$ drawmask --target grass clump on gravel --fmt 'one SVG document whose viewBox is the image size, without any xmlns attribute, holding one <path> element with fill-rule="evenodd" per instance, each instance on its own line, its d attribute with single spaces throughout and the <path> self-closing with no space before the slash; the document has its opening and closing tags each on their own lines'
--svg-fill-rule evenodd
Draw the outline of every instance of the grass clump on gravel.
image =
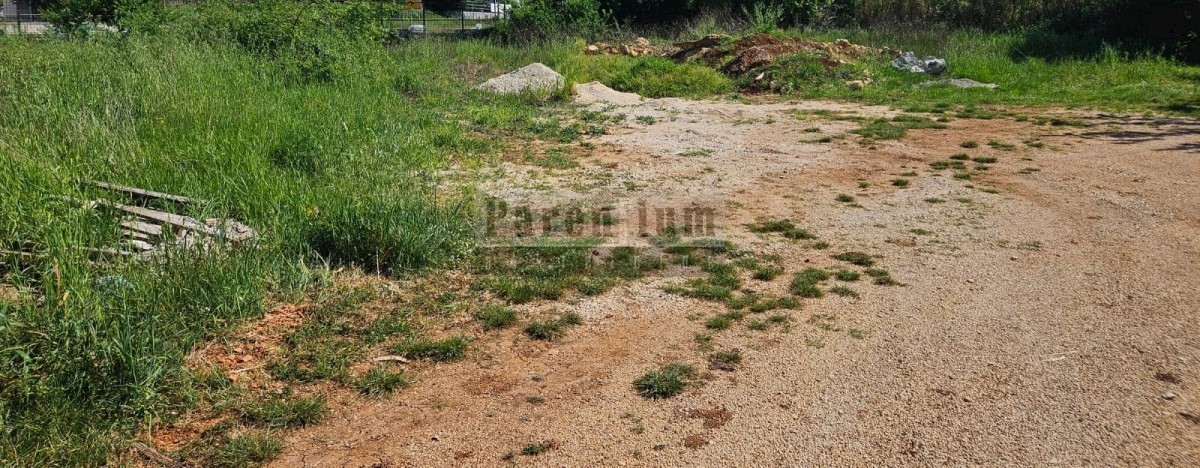
<svg viewBox="0 0 1200 468">
<path fill-rule="evenodd" d="M 397 354 L 407 358 L 418 359 L 425 359 L 440 362 L 446 362 L 458 360 L 464 357 L 469 346 L 470 339 L 464 336 L 456 336 L 440 340 L 434 340 L 423 338 L 402 341 L 392 348 Z"/>
<path fill-rule="evenodd" d="M 806 298 L 819 298 L 824 296 L 823 291 L 816 285 L 820 282 L 829 279 L 830 275 L 826 271 L 814 268 L 808 268 L 795 274 L 790 285 L 790 290 L 795 296 Z"/>
<path fill-rule="evenodd" d="M 263 426 L 274 429 L 302 427 L 320 422 L 328 411 L 325 398 L 319 395 L 290 398 L 286 395 L 251 404 L 242 408 L 242 419 L 249 423 Z"/>
<path fill-rule="evenodd" d="M 741 363 L 743 358 L 740 350 L 732 349 L 733 350 L 722 351 L 714 353 L 709 356 L 709 367 L 712 369 L 726 371 L 734 371 Z"/>
<path fill-rule="evenodd" d="M 871 256 L 865 253 L 856 251 L 850 251 L 841 253 L 832 256 L 832 258 L 859 266 L 868 267 L 874 265 L 874 261 Z"/>
<path fill-rule="evenodd" d="M 861 275 L 856 271 L 844 269 L 840 269 L 833 274 L 835 278 L 840 281 L 851 282 L 859 280 Z"/>
<path fill-rule="evenodd" d="M 225 437 L 220 442 L 210 459 L 214 466 L 221 467 L 239 467 L 256 466 L 271 460 L 281 453 L 284 447 L 282 439 L 277 436 L 265 432 L 253 431 Z"/>
<path fill-rule="evenodd" d="M 799 228 L 789 220 L 770 220 L 759 223 L 748 225 L 750 231 L 756 233 L 780 233 L 786 238 L 798 240 L 815 239 L 816 235 L 805 229 Z"/>
<path fill-rule="evenodd" d="M 394 372 L 381 367 L 374 367 L 356 381 L 355 385 L 361 393 L 369 395 L 387 395 L 392 393 L 399 389 L 406 387 L 410 384 L 409 379 L 401 372 Z"/>
<path fill-rule="evenodd" d="M 534 339 L 538 340 L 551 341 L 556 340 L 564 334 L 566 328 L 582 324 L 582 317 L 575 313 L 571 312 L 554 319 L 534 321 L 529 323 L 524 330 L 525 334 Z"/>
<path fill-rule="evenodd" d="M 475 317 L 482 325 L 485 330 L 490 330 L 508 327 L 514 324 L 517 320 L 517 315 L 515 311 L 507 307 L 497 305 L 493 305 L 484 308 L 476 312 Z"/>
<path fill-rule="evenodd" d="M 693 381 L 696 373 L 695 368 L 691 365 L 679 363 L 672 363 L 648 372 L 633 382 L 634 387 L 640 396 L 655 399 L 669 398 L 683 392 Z"/>
</svg>

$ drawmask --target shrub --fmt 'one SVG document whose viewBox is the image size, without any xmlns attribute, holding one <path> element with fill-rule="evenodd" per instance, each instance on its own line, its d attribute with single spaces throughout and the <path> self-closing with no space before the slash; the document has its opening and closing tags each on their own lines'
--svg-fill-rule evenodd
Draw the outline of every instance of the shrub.
<svg viewBox="0 0 1200 468">
<path fill-rule="evenodd" d="M 540 42 L 562 37 L 583 36 L 589 40 L 594 40 L 613 31 L 616 25 L 609 11 L 602 9 L 599 0 L 525 0 L 513 8 L 507 19 L 498 25 L 498 31 L 501 36 L 511 41 L 522 42 Z"/>
</svg>

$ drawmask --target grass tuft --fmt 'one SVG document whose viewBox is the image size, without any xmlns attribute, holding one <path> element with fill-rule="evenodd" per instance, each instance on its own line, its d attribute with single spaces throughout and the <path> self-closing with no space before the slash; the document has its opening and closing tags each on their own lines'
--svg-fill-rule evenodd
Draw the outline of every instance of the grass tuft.
<svg viewBox="0 0 1200 468">
<path fill-rule="evenodd" d="M 646 398 L 659 399 L 672 397 L 684 391 L 692 382 L 695 375 L 695 368 L 689 364 L 671 363 L 651 371 L 638 378 L 633 384 L 638 394 Z"/>
<path fill-rule="evenodd" d="M 469 346 L 470 339 L 464 336 L 455 336 L 441 340 L 419 339 L 405 340 L 395 345 L 393 349 L 396 353 L 407 358 L 424 359 L 441 362 L 446 362 L 458 360 L 464 357 Z"/>
</svg>

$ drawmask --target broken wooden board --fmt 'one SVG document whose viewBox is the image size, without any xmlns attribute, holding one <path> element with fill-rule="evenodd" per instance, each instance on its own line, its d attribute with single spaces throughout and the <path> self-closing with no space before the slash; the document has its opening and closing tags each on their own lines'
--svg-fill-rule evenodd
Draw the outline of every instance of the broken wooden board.
<svg viewBox="0 0 1200 468">
<path fill-rule="evenodd" d="M 134 187 L 112 184 L 100 181 L 89 181 L 88 184 L 105 189 L 125 193 L 138 198 L 166 200 L 178 203 L 189 204 L 201 204 L 200 200 L 181 196 L 147 190 Z"/>
</svg>

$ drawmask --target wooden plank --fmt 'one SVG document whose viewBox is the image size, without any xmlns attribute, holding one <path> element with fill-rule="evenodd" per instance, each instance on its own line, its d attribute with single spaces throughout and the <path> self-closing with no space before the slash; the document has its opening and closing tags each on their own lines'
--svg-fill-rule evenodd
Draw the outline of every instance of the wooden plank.
<svg viewBox="0 0 1200 468">
<path fill-rule="evenodd" d="M 27 252 L 15 251 L 0 249 L 0 259 L 7 257 L 11 257 L 16 259 L 16 261 L 25 263 L 32 262 L 36 258 L 34 254 Z"/>
<path fill-rule="evenodd" d="M 132 447 L 143 456 L 161 466 L 172 468 L 184 468 L 186 465 L 171 458 L 142 442 L 133 442 Z"/>
<path fill-rule="evenodd" d="M 126 240 L 126 244 L 135 249 L 142 252 L 150 251 L 155 250 L 155 247 L 149 243 L 144 241 L 134 239 Z"/>
<path fill-rule="evenodd" d="M 156 237 L 162 235 L 162 227 L 158 225 L 147 223 L 133 219 L 123 221 L 119 224 L 133 232 Z"/>
<path fill-rule="evenodd" d="M 97 181 L 90 181 L 87 183 L 100 188 L 125 193 L 136 197 L 152 199 L 158 199 L 187 204 L 198 204 L 202 202 L 196 199 L 175 195 L 147 190 L 134 187 L 120 185 Z"/>
<path fill-rule="evenodd" d="M 147 208 L 137 207 L 123 204 L 106 200 L 95 200 L 98 204 L 111 207 L 152 221 L 156 221 L 162 224 L 167 224 L 189 230 L 215 237 L 219 237 L 220 233 L 215 229 L 204 224 L 191 217 L 173 214 Z"/>
</svg>

